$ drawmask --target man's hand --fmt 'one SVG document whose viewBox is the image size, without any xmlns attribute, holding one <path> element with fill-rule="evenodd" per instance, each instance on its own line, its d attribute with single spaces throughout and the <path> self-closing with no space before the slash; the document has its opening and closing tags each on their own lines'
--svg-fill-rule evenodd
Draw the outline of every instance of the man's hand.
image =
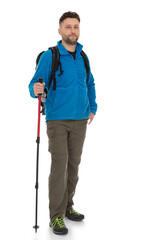
<svg viewBox="0 0 157 240">
<path fill-rule="evenodd" d="M 91 112 L 89 118 L 88 117 L 89 121 L 88 124 L 90 124 L 93 120 L 95 115 L 93 115 L 95 114 Z"/>
<path fill-rule="evenodd" d="M 38 97 L 38 94 L 42 94 L 44 91 L 44 87 L 45 83 L 40 83 L 38 82 L 34 84 L 33 88 L 35 96 Z"/>
</svg>

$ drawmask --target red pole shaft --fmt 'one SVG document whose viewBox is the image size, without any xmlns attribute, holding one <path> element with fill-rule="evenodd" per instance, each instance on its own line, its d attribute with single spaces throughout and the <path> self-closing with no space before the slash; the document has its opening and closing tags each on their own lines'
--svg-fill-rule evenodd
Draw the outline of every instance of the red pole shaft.
<svg viewBox="0 0 157 240">
<path fill-rule="evenodd" d="M 38 124 L 37 137 L 40 137 L 40 119 L 41 105 L 41 95 L 39 95 L 38 102 Z"/>
</svg>

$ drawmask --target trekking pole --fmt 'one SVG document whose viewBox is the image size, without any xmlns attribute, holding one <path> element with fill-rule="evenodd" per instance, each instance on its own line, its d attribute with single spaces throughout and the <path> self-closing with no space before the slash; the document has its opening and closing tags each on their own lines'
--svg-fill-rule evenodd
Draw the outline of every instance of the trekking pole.
<svg viewBox="0 0 157 240">
<path fill-rule="evenodd" d="M 37 230 L 39 227 L 37 224 L 37 220 L 38 204 L 38 187 L 39 189 L 38 177 L 39 161 L 39 152 L 40 136 L 40 120 L 41 104 L 41 95 L 43 94 L 38 94 L 39 98 L 38 96 L 38 120 L 37 135 L 37 141 L 36 139 L 37 147 L 37 152 L 36 167 L 36 182 L 35 186 L 36 192 L 36 201 L 35 216 L 35 226 L 32 227 L 35 228 L 35 232 L 37 232 Z M 38 80 L 39 83 L 42 83 L 42 80 L 44 79 L 40 78 Z"/>
</svg>

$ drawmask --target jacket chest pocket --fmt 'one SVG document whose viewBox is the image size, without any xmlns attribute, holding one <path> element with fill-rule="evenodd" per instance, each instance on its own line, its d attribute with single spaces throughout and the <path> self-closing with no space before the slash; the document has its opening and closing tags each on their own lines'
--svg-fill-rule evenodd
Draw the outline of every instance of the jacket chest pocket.
<svg viewBox="0 0 157 240">
<path fill-rule="evenodd" d="M 81 84 L 81 87 L 86 87 L 87 82 L 86 84 L 87 77 L 86 70 L 84 69 L 78 69 L 77 71 L 78 81 L 80 86 Z"/>
</svg>

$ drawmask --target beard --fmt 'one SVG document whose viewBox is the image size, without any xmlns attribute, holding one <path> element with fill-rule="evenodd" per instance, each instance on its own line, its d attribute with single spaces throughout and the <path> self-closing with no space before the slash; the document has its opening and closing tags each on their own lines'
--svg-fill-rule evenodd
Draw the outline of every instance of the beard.
<svg viewBox="0 0 157 240">
<path fill-rule="evenodd" d="M 75 38 L 71 38 L 68 36 L 64 36 L 66 35 L 62 36 L 63 40 L 67 43 L 66 44 L 74 46 L 74 44 L 75 46 L 77 42 L 79 37 L 78 38 L 75 34 Z"/>
</svg>

